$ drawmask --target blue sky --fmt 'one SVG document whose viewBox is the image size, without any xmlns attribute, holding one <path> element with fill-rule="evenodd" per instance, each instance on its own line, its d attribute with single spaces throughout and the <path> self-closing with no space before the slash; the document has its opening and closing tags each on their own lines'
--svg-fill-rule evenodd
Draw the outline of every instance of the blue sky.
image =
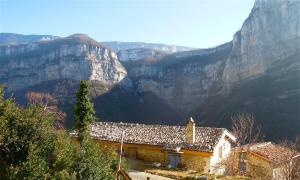
<svg viewBox="0 0 300 180">
<path fill-rule="evenodd" d="M 67 36 L 76 33 L 84 33 L 99 41 L 138 41 L 181 45 L 202 48 L 214 46 L 231 40 L 234 33 L 241 28 L 243 22 L 249 14 L 254 3 L 254 0 L 105 0 L 19 0 L 0 0 L 0 32 L 8 32 L 24 34 L 48 34 L 62 36 Z"/>
</svg>

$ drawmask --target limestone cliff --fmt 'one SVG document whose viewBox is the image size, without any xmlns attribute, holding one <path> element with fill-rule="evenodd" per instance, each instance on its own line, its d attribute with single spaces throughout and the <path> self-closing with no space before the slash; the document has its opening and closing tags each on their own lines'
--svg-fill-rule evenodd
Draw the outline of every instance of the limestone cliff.
<svg viewBox="0 0 300 180">
<path fill-rule="evenodd" d="M 153 93 L 174 109 L 173 114 L 179 112 L 187 116 L 194 115 L 197 119 L 201 119 L 203 124 L 211 126 L 230 126 L 230 116 L 239 112 L 246 112 L 253 113 L 257 119 L 264 127 L 264 131 L 269 138 L 290 137 L 299 133 L 300 125 L 300 80 L 300 0 L 256 0 L 253 9 L 241 28 L 234 36 L 232 42 L 214 48 L 181 52 L 162 57 L 150 62 L 145 60 L 125 63 L 129 76 L 132 80 L 135 88 L 135 92 L 145 104 L 143 93 Z"/>
<path fill-rule="evenodd" d="M 165 53 L 162 51 L 157 50 L 153 49 L 137 48 L 139 49 L 129 49 L 119 50 L 117 54 L 118 54 L 118 58 L 122 61 L 133 61 L 142 59 L 146 58 L 150 59 L 160 57 L 167 53 Z"/>
<path fill-rule="evenodd" d="M 222 80 L 222 69 L 231 49 L 231 42 L 214 48 L 205 50 L 196 50 L 188 52 L 184 52 L 162 57 L 162 58 L 155 61 L 149 61 L 145 60 L 136 62 L 129 62 L 124 64 L 128 71 L 128 75 L 136 87 L 135 92 L 138 93 L 150 92 L 155 94 L 166 102 L 170 106 L 175 109 L 185 111 L 191 111 L 205 100 L 210 95 L 216 93 L 220 86 L 219 82 Z"/>
<path fill-rule="evenodd" d="M 159 62 L 151 63 L 144 61 L 137 63 L 138 65 L 127 64 L 129 75 L 133 80 L 137 88 L 136 92 L 153 92 L 167 102 L 172 108 L 190 111 L 198 105 L 200 105 L 211 95 L 228 93 L 228 89 L 223 87 L 239 85 L 240 81 L 256 78 L 270 70 L 282 61 L 288 61 L 287 57 L 299 54 L 300 50 L 300 1 L 296 0 L 256 0 L 253 8 L 249 16 L 245 21 L 241 29 L 235 34 L 232 42 L 215 48 L 189 51 L 177 53 L 161 58 Z M 299 61 L 289 66 L 296 68 Z M 286 66 L 285 71 L 289 71 Z"/>
<path fill-rule="evenodd" d="M 228 83 L 235 82 L 265 73 L 275 62 L 283 60 L 289 56 L 298 53 L 300 50 L 300 0 L 256 0 L 253 8 L 249 16 L 245 21 L 240 31 L 235 34 L 233 40 L 233 49 L 231 54 L 226 63 L 223 76 L 223 80 Z"/>
<path fill-rule="evenodd" d="M 12 45 L 23 44 L 40 41 L 50 41 L 56 39 L 60 38 L 59 37 L 50 35 L 25 35 L 10 33 L 0 33 L 0 45 Z"/>
<path fill-rule="evenodd" d="M 205 125 L 226 127 L 230 125 L 230 116 L 238 112 L 252 112 L 262 124 L 268 137 L 282 136 L 291 136 L 299 133 L 300 125 L 300 80 L 300 0 L 256 0 L 253 9 L 241 28 L 234 36 L 232 41 L 214 48 L 193 50 L 181 52 L 170 50 L 175 53 L 158 54 L 151 44 L 150 50 L 145 51 L 146 46 L 142 43 L 123 43 L 117 42 L 107 43 L 114 51 L 85 36 L 79 35 L 43 42 L 37 42 L 24 45 L 10 46 L 0 46 L 0 83 L 6 83 L 10 89 L 22 89 L 26 87 L 59 79 L 66 79 L 77 80 L 86 79 L 98 81 L 106 85 L 94 85 L 108 93 L 102 94 L 96 92 L 95 105 L 99 117 L 107 120 L 132 122 L 180 124 L 184 116 L 194 116 Z M 124 92 L 124 87 L 112 89 L 106 87 L 120 84 L 131 87 L 129 91 Z M 121 64 L 117 56 L 124 60 Z M 281 133 L 273 134 L 274 130 Z M 165 48 L 161 44 L 158 48 Z"/>
<path fill-rule="evenodd" d="M 123 42 L 115 41 L 112 41 L 108 42 L 103 42 L 105 45 L 113 49 L 117 52 L 121 50 L 140 49 L 152 49 L 158 51 L 162 51 L 166 53 L 172 53 L 186 51 L 194 50 L 195 48 L 181 46 L 171 45 L 162 44 L 154 43 L 135 42 Z"/>
<path fill-rule="evenodd" d="M 101 44 L 91 39 L 85 35 L 77 34 L 68 37 L 46 42 L 38 42 L 14 46 L 8 45 L 0 47 L 0 63 L 1 67 L 0 72 L 0 82 L 5 84 L 8 88 L 13 90 L 20 89 L 33 85 L 48 81 L 59 79 L 65 79 L 80 80 L 84 79 L 91 80 L 96 80 L 108 85 L 113 85 L 121 82 L 122 80 L 127 81 L 125 78 L 127 73 L 125 69 L 119 61 L 115 52 L 105 47 Z"/>
</svg>

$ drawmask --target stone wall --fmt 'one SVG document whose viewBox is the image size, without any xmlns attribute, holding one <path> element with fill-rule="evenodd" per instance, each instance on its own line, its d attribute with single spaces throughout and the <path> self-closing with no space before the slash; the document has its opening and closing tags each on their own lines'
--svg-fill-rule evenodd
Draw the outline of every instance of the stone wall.
<svg viewBox="0 0 300 180">
<path fill-rule="evenodd" d="M 250 153 L 249 152 L 247 157 L 248 163 L 248 173 L 254 178 L 271 179 L 273 174 L 272 167 L 271 163 L 266 160 L 265 160 Z"/>
<path fill-rule="evenodd" d="M 132 144 L 124 144 L 123 147 L 124 152 L 126 157 L 128 157 L 130 153 L 128 149 L 136 148 L 136 159 L 152 162 L 158 162 L 165 166 L 169 165 L 168 164 L 168 152 L 161 147 L 157 146 L 146 145 Z M 181 163 L 182 163 L 188 168 L 186 169 L 194 170 L 202 172 L 209 172 L 210 166 L 210 159 L 212 155 L 212 153 L 201 152 L 186 150 L 182 150 L 181 159 Z M 107 141 L 96 141 L 99 143 L 104 146 L 105 146 L 116 148 L 117 151 L 120 147 L 120 143 L 113 142 Z"/>
<path fill-rule="evenodd" d="M 243 161 L 247 164 L 246 167 L 246 174 L 250 176 L 255 179 L 272 179 L 273 174 L 273 170 L 271 162 L 270 162 L 263 157 L 253 154 L 249 152 L 246 152 L 245 160 Z M 235 154 L 234 152 L 234 167 L 237 173 L 239 170 L 239 162 L 240 152 L 236 152 Z"/>
<path fill-rule="evenodd" d="M 182 163 L 189 169 L 201 172 L 208 172 L 209 170 L 210 161 L 210 157 L 198 156 L 200 155 L 183 154 L 181 158 Z"/>
<path fill-rule="evenodd" d="M 158 149 L 151 147 L 144 147 L 142 148 L 137 148 L 137 159 L 139 159 L 152 162 L 159 162 L 165 165 L 167 162 L 167 153 L 162 151 L 162 149 Z"/>
</svg>

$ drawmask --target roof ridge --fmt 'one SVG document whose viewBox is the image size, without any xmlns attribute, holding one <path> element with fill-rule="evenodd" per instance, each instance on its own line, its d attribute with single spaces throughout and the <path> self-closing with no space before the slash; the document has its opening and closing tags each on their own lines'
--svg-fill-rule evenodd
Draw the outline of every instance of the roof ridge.
<svg viewBox="0 0 300 180">
<path fill-rule="evenodd" d="M 273 143 L 269 141 L 270 142 L 262 142 L 258 143 L 257 147 L 261 147 L 266 146 L 271 144 L 275 145 Z"/>
<path fill-rule="evenodd" d="M 184 126 L 169 125 L 157 124 L 148 124 L 138 123 L 134 123 L 118 122 L 102 121 L 98 121 L 100 122 L 94 122 L 94 124 L 102 123 L 113 124 L 129 125 L 134 125 L 149 126 L 154 126 L 158 127 L 160 126 L 175 127 L 186 127 Z"/>
<path fill-rule="evenodd" d="M 159 126 L 172 127 L 185 127 L 187 126 L 179 125 L 172 125 L 156 124 L 149 124 L 137 123 L 133 123 L 119 122 L 103 121 L 97 121 L 99 122 L 95 122 L 92 124 L 104 123 L 111 124 L 115 124 L 130 125 L 135 125 L 148 126 L 161 127 Z M 227 130 L 226 128 L 218 127 L 201 126 L 196 126 L 195 128 L 203 128 L 218 129 Z"/>
</svg>

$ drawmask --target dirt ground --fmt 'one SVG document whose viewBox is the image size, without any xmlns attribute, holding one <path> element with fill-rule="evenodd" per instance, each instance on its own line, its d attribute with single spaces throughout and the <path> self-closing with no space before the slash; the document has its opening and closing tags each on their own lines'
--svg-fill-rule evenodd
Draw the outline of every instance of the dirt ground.
<svg viewBox="0 0 300 180">
<path fill-rule="evenodd" d="M 165 177 L 152 174 L 139 171 L 131 170 L 129 170 L 129 176 L 134 180 L 147 180 L 147 177 L 151 179 L 149 180 L 173 180 L 170 178 Z"/>
</svg>

